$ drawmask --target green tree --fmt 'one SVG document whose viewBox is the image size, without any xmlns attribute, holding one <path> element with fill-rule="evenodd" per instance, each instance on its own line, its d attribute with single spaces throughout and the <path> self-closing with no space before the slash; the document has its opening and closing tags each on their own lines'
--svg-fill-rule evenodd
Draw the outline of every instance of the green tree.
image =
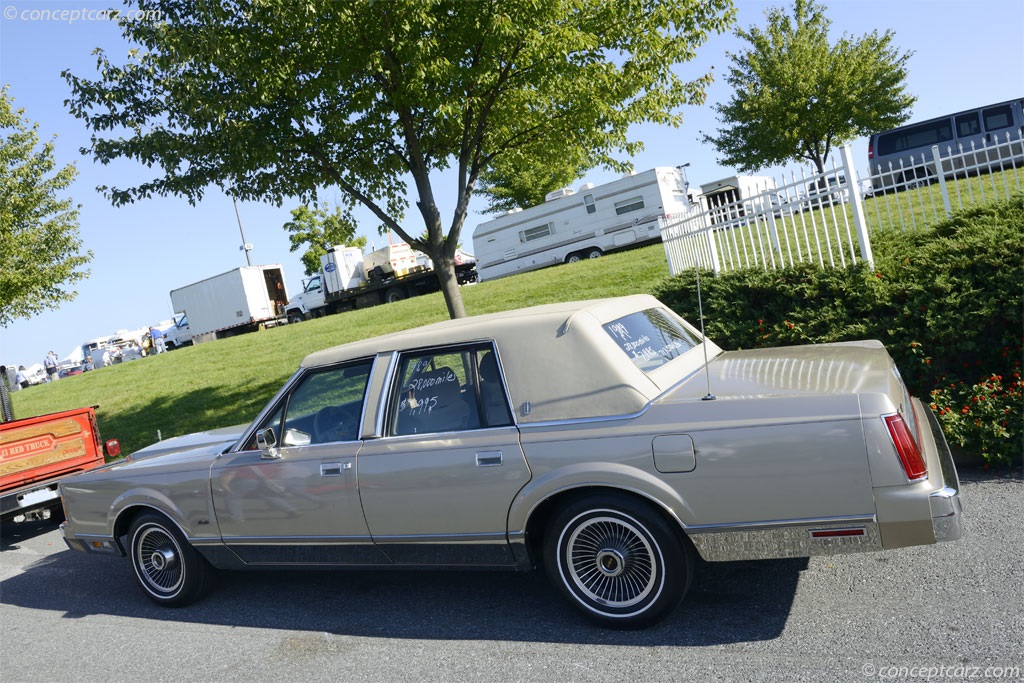
<svg viewBox="0 0 1024 683">
<path fill-rule="evenodd" d="M 322 257 L 331 246 L 339 245 L 363 248 L 367 242 L 365 237 L 355 237 L 357 226 L 338 206 L 332 212 L 329 207 L 315 207 L 301 206 L 291 211 L 292 220 L 284 224 L 284 228 L 290 233 L 291 252 L 295 252 L 306 245 L 306 251 L 302 254 L 301 258 L 307 277 L 319 271 Z"/>
<path fill-rule="evenodd" d="M 503 156 L 523 150 L 534 159 L 579 158 L 579 148 L 601 163 L 629 146 L 626 132 L 636 122 L 678 123 L 681 104 L 702 102 L 709 74 L 684 82 L 672 69 L 691 58 L 710 32 L 726 30 L 733 20 L 732 0 L 366 0 L 289 2 L 273 0 L 212 3 L 201 0 L 155 0 L 144 5 L 160 16 L 159 21 L 121 21 L 122 34 L 135 46 L 124 63 L 115 65 L 100 51 L 96 81 L 64 72 L 71 89 L 69 109 L 95 133 L 89 152 L 99 162 L 131 157 L 158 171 L 158 176 L 129 188 L 104 188 L 115 205 L 155 195 L 176 194 L 197 202 L 211 183 L 240 198 L 282 202 L 290 196 L 311 204 L 319 188 L 331 186 L 341 191 L 344 211 L 362 204 L 388 229 L 431 257 L 452 318 L 466 314 L 453 270 L 454 255 L 470 202 L 482 173 Z M 422 240 L 402 227 L 411 195 L 429 236 Z M 445 223 L 437 198 L 444 188 L 453 210 Z M 434 187 L 447 169 L 449 188 Z"/>
<path fill-rule="evenodd" d="M 14 109 L 6 87 L 0 92 L 0 257 L 0 326 L 5 327 L 17 318 L 30 318 L 45 310 L 58 308 L 62 302 L 72 300 L 78 294 L 70 286 L 89 276 L 89 271 L 81 268 L 92 259 L 92 252 L 80 253 L 82 244 L 78 233 L 78 208 L 71 199 L 59 197 L 72 183 L 77 173 L 73 164 L 55 171 L 54 146 L 52 140 L 39 147 L 38 124 L 30 124 L 24 117 L 24 109 Z"/>
<path fill-rule="evenodd" d="M 555 154 L 542 151 L 533 153 L 529 150 L 513 150 L 496 158 L 482 174 L 480 192 L 487 197 L 488 206 L 483 213 L 500 213 L 519 208 L 526 208 L 544 203 L 547 193 L 570 185 L 588 170 L 600 165 L 622 173 L 632 170 L 632 165 L 628 162 L 605 158 L 592 154 L 592 150 L 577 145 Z M 639 143 L 627 143 L 623 150 L 628 156 L 640 151 L 643 146 Z"/>
<path fill-rule="evenodd" d="M 747 172 L 796 159 L 814 163 L 820 173 L 833 148 L 854 138 L 898 126 L 908 118 L 915 97 L 906 92 L 907 63 L 913 52 L 899 52 L 893 45 L 893 32 L 873 32 L 857 39 L 844 34 L 836 43 L 830 45 L 828 33 L 831 22 L 824 14 L 826 8 L 809 0 L 795 0 L 792 18 L 778 7 L 766 11 L 767 27 L 736 31 L 736 35 L 749 43 L 750 48 L 738 54 L 728 53 L 732 63 L 726 81 L 735 89 L 729 102 L 714 107 L 722 127 L 715 136 L 703 134 L 704 141 L 713 145 L 721 156 L 720 162 Z"/>
</svg>

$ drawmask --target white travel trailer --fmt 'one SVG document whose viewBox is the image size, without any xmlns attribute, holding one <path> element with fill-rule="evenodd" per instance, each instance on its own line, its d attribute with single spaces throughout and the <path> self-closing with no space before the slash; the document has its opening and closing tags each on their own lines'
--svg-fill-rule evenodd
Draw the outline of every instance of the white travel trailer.
<svg viewBox="0 0 1024 683">
<path fill-rule="evenodd" d="M 686 180 L 682 168 L 658 167 L 597 186 L 587 183 L 575 191 L 567 188 L 550 193 L 545 204 L 511 212 L 478 225 L 472 234 L 479 278 L 485 280 L 553 265 L 598 257 L 612 250 L 660 241 L 663 224 L 689 211 Z"/>
</svg>

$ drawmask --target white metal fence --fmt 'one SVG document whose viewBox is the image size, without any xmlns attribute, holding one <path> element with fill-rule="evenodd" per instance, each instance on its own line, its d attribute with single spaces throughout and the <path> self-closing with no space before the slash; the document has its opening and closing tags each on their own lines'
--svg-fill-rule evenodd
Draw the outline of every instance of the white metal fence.
<svg viewBox="0 0 1024 683">
<path fill-rule="evenodd" d="M 662 236 L 672 276 L 695 266 L 719 273 L 740 268 L 775 269 L 806 261 L 826 268 L 863 262 L 874 265 L 869 232 L 881 229 L 919 229 L 939 221 L 965 205 L 1009 197 L 1024 190 L 1024 135 L 1019 135 L 970 150 L 932 147 L 930 158 L 893 168 L 878 168 L 861 179 L 855 171 L 849 146 L 843 146 L 824 173 L 802 171 L 764 182 L 755 193 L 728 204 L 709 207 L 705 201 L 678 220 L 664 225 Z"/>
</svg>

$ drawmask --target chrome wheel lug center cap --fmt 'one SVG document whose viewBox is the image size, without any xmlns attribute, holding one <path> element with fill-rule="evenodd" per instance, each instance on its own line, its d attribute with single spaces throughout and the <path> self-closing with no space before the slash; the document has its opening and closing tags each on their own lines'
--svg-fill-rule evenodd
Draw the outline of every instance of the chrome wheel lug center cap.
<svg viewBox="0 0 1024 683">
<path fill-rule="evenodd" d="M 157 570 L 164 570 L 172 566 L 176 563 L 176 558 L 174 552 L 168 549 L 158 549 L 153 552 L 151 556 L 151 565 Z"/>
<path fill-rule="evenodd" d="M 603 549 L 596 555 L 597 565 L 601 573 L 609 577 L 617 576 L 623 572 L 625 563 L 624 557 L 620 552 L 610 549 Z"/>
</svg>

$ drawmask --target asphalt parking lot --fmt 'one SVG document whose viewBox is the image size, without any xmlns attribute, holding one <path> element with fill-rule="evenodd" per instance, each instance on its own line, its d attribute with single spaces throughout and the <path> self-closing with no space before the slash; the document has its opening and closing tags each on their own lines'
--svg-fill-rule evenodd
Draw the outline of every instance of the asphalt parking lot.
<svg viewBox="0 0 1024 683">
<path fill-rule="evenodd" d="M 198 604 L 179 609 L 163 609 L 149 602 L 134 583 L 127 561 L 68 552 L 53 522 L 3 526 L 0 546 L 0 676 L 5 682 L 138 681 L 595 681 L 960 680 L 1024 680 L 1024 485 L 1020 477 L 962 470 L 965 536 L 960 542 L 880 553 L 770 562 L 700 563 L 691 591 L 678 614 L 651 630 L 619 632 L 599 629 L 580 619 L 548 585 L 542 573 L 279 572 L 222 574 L 215 589 Z"/>
</svg>

